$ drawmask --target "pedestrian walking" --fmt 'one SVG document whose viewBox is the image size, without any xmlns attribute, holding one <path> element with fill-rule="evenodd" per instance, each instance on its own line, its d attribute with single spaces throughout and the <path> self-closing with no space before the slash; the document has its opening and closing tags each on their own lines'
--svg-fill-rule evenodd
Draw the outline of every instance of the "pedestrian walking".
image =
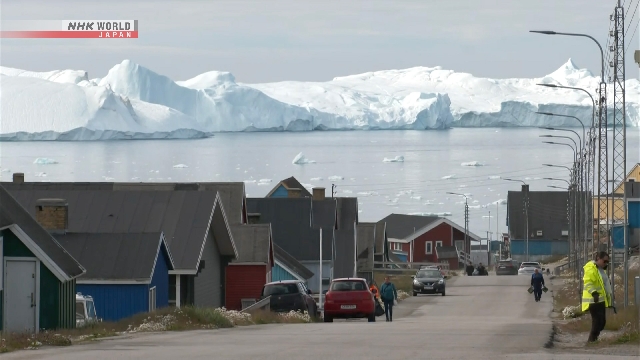
<svg viewBox="0 0 640 360">
<path fill-rule="evenodd" d="M 606 325 L 606 308 L 613 306 L 612 301 L 612 291 L 609 279 L 605 271 L 609 263 L 609 255 L 605 252 L 599 252 L 596 257 L 596 260 L 592 260 L 586 263 L 583 268 L 584 272 L 583 280 L 582 309 L 583 312 L 589 311 L 592 319 L 592 324 L 588 342 L 595 342 Z"/>
<path fill-rule="evenodd" d="M 472 276 L 475 269 L 472 263 L 470 262 L 469 262 L 466 267 L 466 269 L 465 269 L 468 276 Z"/>
<path fill-rule="evenodd" d="M 380 296 L 384 303 L 384 307 L 386 319 L 387 322 L 391 322 L 393 315 L 393 308 L 394 304 L 397 300 L 397 291 L 394 284 L 390 282 L 389 276 L 387 276 L 384 283 L 380 289 Z"/>
<path fill-rule="evenodd" d="M 542 290 L 545 284 L 544 283 L 544 278 L 542 272 L 541 274 L 537 268 L 534 270 L 534 274 L 532 274 L 531 281 L 531 285 L 533 288 L 534 297 L 536 302 L 539 302 L 541 298 L 542 292 Z"/>
</svg>

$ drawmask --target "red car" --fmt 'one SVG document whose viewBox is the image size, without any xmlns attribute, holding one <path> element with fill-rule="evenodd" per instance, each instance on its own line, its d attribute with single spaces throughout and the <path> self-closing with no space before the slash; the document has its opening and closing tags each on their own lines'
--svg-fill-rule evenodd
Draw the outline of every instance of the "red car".
<svg viewBox="0 0 640 360">
<path fill-rule="evenodd" d="M 359 278 L 341 278 L 333 280 L 328 291 L 325 296 L 324 311 L 324 322 L 333 322 L 333 318 L 367 318 L 369 322 L 375 322 L 375 304 L 374 295 L 370 291 L 365 279 Z"/>
</svg>

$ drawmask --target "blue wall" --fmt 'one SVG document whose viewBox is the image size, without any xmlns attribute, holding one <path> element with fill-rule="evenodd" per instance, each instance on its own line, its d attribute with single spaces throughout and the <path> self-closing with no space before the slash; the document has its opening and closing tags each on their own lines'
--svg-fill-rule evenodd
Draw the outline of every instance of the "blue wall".
<svg viewBox="0 0 640 360">
<path fill-rule="evenodd" d="M 275 265 L 272 269 L 272 281 L 291 280 L 296 280 L 297 278 L 293 275 L 277 264 L 275 264 Z"/>
<path fill-rule="evenodd" d="M 94 300 L 97 316 L 105 321 L 117 321 L 134 315 L 139 313 L 148 311 L 148 291 L 149 287 L 147 284 L 137 285 L 115 285 L 93 284 L 76 284 L 76 291 L 86 295 L 92 296 Z"/>
<path fill-rule="evenodd" d="M 137 285 L 119 285 L 115 284 L 111 285 L 99 284 L 76 284 L 76 291 L 93 297 L 96 309 L 97 316 L 105 321 L 117 321 L 140 313 L 149 312 L 149 289 L 154 286 L 156 287 L 156 308 L 168 307 L 169 277 L 168 272 L 169 266 L 168 256 L 163 246 L 156 262 L 152 280 L 150 285 L 146 284 Z"/>
<path fill-rule="evenodd" d="M 169 275 L 168 273 L 170 264 L 167 252 L 164 245 L 163 245 L 157 259 L 151 283 L 149 288 L 156 286 L 156 308 L 158 309 L 168 306 L 169 293 Z"/>
<path fill-rule="evenodd" d="M 279 185 L 279 187 L 272 193 L 270 197 L 288 197 L 288 192 L 284 187 L 283 185 Z"/>
<path fill-rule="evenodd" d="M 569 255 L 569 242 L 566 240 L 533 240 L 529 239 L 529 255 Z M 526 255 L 526 240 L 511 240 L 511 255 Z"/>
<path fill-rule="evenodd" d="M 640 228 L 640 202 L 636 201 L 630 201 L 628 204 L 628 223 L 631 228 Z"/>
</svg>

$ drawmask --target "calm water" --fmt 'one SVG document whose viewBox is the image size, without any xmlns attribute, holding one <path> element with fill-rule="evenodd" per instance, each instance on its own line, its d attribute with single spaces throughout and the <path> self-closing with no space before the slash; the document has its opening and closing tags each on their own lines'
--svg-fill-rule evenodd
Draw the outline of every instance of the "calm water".
<svg viewBox="0 0 640 360">
<path fill-rule="evenodd" d="M 337 196 L 359 196 L 361 221 L 376 221 L 390 213 L 423 213 L 446 214 L 453 221 L 463 224 L 464 198 L 446 194 L 452 192 L 467 194 L 470 204 L 470 230 L 483 237 L 489 229 L 494 233 L 497 225 L 506 232 L 505 219 L 506 205 L 499 201 L 506 199 L 507 191 L 520 189 L 519 183 L 506 181 L 498 177 L 524 180 L 531 185 L 531 190 L 552 190 L 548 185 L 566 186 L 562 181 L 543 180 L 544 176 L 568 179 L 568 170 L 544 167 L 544 163 L 570 165 L 574 154 L 568 147 L 543 144 L 538 136 L 551 132 L 537 129 L 454 129 L 445 131 L 365 131 L 286 133 L 243 133 L 221 134 L 209 139 L 183 140 L 80 142 L 0 142 L 0 161 L 2 181 L 10 181 L 12 172 L 24 172 L 26 181 L 182 181 L 186 182 L 209 181 L 246 181 L 247 196 L 262 197 L 281 179 L 294 176 L 304 184 L 324 186 L 330 197 L 331 185 L 335 183 Z M 628 164 L 638 163 L 640 154 L 638 129 L 628 129 Z M 291 161 L 300 152 L 315 163 L 295 166 Z M 35 159 L 44 157 L 55 160 L 58 164 L 34 164 Z M 404 155 L 404 162 L 383 162 L 383 158 L 392 158 Z M 475 161 L 485 166 L 464 166 L 460 164 Z M 334 176 L 342 179 L 330 180 Z"/>
</svg>

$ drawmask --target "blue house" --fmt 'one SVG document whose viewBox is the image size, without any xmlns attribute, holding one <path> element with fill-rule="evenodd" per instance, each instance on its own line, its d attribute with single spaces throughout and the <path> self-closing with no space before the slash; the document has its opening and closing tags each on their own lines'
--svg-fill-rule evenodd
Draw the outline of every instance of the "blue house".
<svg viewBox="0 0 640 360">
<path fill-rule="evenodd" d="M 56 240 L 81 264 L 86 268 L 86 274 L 77 280 L 76 291 L 93 297 L 96 309 L 97 316 L 105 321 L 117 321 L 141 313 L 150 312 L 169 305 L 169 271 L 175 269 L 172 257 L 164 238 L 164 233 L 68 233 L 55 236 Z"/>
<path fill-rule="evenodd" d="M 299 280 L 306 283 L 314 274 L 314 273 L 280 247 L 274 244 L 274 252 L 275 264 L 272 270 L 272 281 L 293 280 Z"/>
<path fill-rule="evenodd" d="M 309 198 L 313 196 L 298 180 L 293 177 L 291 177 L 281 181 L 268 193 L 266 197 L 296 197 Z"/>
<path fill-rule="evenodd" d="M 614 249 L 624 249 L 624 232 L 626 228 L 628 239 L 629 247 L 634 248 L 640 246 L 640 183 L 633 181 L 629 181 L 624 184 L 627 200 L 626 204 L 627 208 L 627 225 L 625 226 L 622 224 L 614 225 L 612 229 L 612 237 Z"/>
</svg>

